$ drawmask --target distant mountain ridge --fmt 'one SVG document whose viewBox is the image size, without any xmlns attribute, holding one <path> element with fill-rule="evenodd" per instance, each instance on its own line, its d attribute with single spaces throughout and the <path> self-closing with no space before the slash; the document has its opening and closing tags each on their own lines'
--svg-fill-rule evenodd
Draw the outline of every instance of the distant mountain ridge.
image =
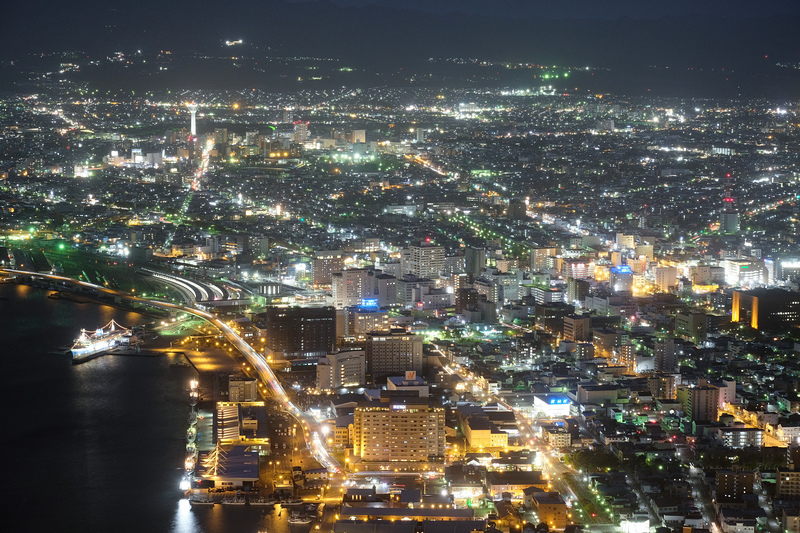
<svg viewBox="0 0 800 533">
<path fill-rule="evenodd" d="M 327 56 L 370 64 L 390 62 L 402 66 L 403 62 L 433 57 L 471 57 L 504 61 L 528 61 L 548 64 L 623 67 L 665 66 L 676 67 L 715 67 L 758 69 L 777 60 L 800 61 L 800 40 L 797 35 L 799 15 L 774 16 L 760 19 L 747 19 L 719 16 L 664 17 L 655 19 L 620 18 L 609 20 L 523 18 L 511 20 L 466 14 L 431 14 L 382 6 L 344 7 L 325 1 L 302 3 L 274 0 L 241 2 L 233 4 L 203 0 L 178 5 L 150 0 L 114 5 L 107 2 L 82 2 L 80 7 L 67 3 L 56 5 L 41 0 L 4 5 L 4 29 L 0 50 L 4 59 L 14 59 L 25 53 L 76 49 L 105 54 L 117 49 L 220 51 L 220 40 L 241 38 L 250 43 L 269 46 L 283 54 Z"/>
</svg>

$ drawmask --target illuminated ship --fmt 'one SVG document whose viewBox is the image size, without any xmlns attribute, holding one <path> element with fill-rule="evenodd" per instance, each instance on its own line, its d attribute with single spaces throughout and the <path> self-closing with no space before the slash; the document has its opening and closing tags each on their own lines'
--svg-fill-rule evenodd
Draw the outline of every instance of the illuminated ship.
<svg viewBox="0 0 800 533">
<path fill-rule="evenodd" d="M 80 337 L 75 340 L 71 349 L 72 359 L 72 363 L 79 363 L 98 355 L 122 343 L 124 337 L 130 337 L 130 330 L 121 326 L 112 319 L 109 323 L 93 332 L 82 329 Z"/>
</svg>

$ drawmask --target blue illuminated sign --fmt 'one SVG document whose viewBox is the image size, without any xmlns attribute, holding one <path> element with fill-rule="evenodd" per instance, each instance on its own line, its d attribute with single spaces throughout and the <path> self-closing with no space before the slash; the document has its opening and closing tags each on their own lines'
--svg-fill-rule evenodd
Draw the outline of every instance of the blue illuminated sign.
<svg viewBox="0 0 800 533">
<path fill-rule="evenodd" d="M 568 404 L 569 400 L 566 398 L 550 398 L 549 400 L 549 404 L 551 405 L 562 404 Z"/>
<path fill-rule="evenodd" d="M 362 298 L 361 301 L 361 307 L 364 308 L 378 308 L 378 299 L 376 298 Z"/>
</svg>

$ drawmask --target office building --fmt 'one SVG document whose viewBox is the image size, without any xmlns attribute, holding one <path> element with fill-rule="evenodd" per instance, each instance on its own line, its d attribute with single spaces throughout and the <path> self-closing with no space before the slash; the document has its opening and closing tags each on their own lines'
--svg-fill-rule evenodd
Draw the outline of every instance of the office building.
<svg viewBox="0 0 800 533">
<path fill-rule="evenodd" d="M 353 455 L 362 462 L 379 463 L 390 463 L 403 468 L 425 468 L 429 462 L 442 462 L 445 454 L 445 410 L 441 407 L 432 407 L 426 400 L 419 398 L 389 398 L 387 403 L 358 407 L 354 411 L 354 438 Z M 417 465 L 397 465 L 397 463 L 426 463 Z"/>
<path fill-rule="evenodd" d="M 436 279 L 444 269 L 444 247 L 429 242 L 425 241 L 409 247 L 408 272 L 420 278 L 427 278 Z"/>
<path fill-rule="evenodd" d="M 374 298 L 376 292 L 375 283 L 375 270 L 363 269 L 349 269 L 331 273 L 331 284 L 332 288 L 333 304 L 335 308 L 340 309 L 347 307 L 359 305 L 362 299 Z"/>
<path fill-rule="evenodd" d="M 364 350 L 354 350 L 331 353 L 318 361 L 316 375 L 316 386 L 319 391 L 327 391 L 336 390 L 343 387 L 357 386 L 365 384 L 366 368 L 366 359 Z"/>
<path fill-rule="evenodd" d="M 263 326 L 260 336 L 266 339 L 266 354 L 276 358 L 313 358 L 323 357 L 332 351 L 335 345 L 336 337 L 336 310 L 332 307 L 309 308 L 301 307 L 267 307 L 264 313 L 256 316 L 256 323 Z"/>
<path fill-rule="evenodd" d="M 732 314 L 731 321 L 744 323 L 757 330 L 777 330 L 800 325 L 800 294 L 780 289 L 756 289 L 749 291 L 733 291 L 733 297 Z"/>
<path fill-rule="evenodd" d="M 228 382 L 228 398 L 230 402 L 252 402 L 258 400 L 257 380 L 246 376 L 238 375 L 230 375 Z"/>
<path fill-rule="evenodd" d="M 681 403 L 681 407 L 684 412 L 692 421 L 699 422 L 707 422 L 716 421 L 718 417 L 719 395 L 719 389 L 714 386 L 708 385 L 707 380 L 699 378 L 697 386 L 693 387 L 687 386 L 678 387 L 676 395 L 677 400 Z"/>
<path fill-rule="evenodd" d="M 655 284 L 659 291 L 664 292 L 668 292 L 677 286 L 677 268 L 673 267 L 657 267 L 655 270 Z"/>
<path fill-rule="evenodd" d="M 423 369 L 422 336 L 409 334 L 403 330 L 393 330 L 389 332 L 377 332 L 366 334 L 366 350 L 367 372 L 375 383 L 391 375 L 402 375 L 407 371 L 413 370 L 421 373 Z"/>
<path fill-rule="evenodd" d="M 591 320 L 589 316 L 573 315 L 564 316 L 563 323 L 563 337 L 567 340 L 580 343 L 591 341 L 593 336 L 590 325 Z"/>
<path fill-rule="evenodd" d="M 332 282 L 332 273 L 341 271 L 344 266 L 344 258 L 340 250 L 321 250 L 315 252 L 315 256 L 312 264 L 313 284 L 318 287 L 323 286 L 330 286 Z"/>
</svg>

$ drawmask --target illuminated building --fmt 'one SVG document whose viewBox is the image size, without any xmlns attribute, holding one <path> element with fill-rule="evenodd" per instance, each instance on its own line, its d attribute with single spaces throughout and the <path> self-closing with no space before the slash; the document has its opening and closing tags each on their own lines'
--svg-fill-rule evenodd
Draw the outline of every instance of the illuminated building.
<svg viewBox="0 0 800 533">
<path fill-rule="evenodd" d="M 407 274 L 395 280 L 396 303 L 402 307 L 407 309 L 422 301 L 422 294 L 428 293 L 435 286 L 435 282 L 431 279 L 427 278 L 421 278 L 412 274 Z"/>
<path fill-rule="evenodd" d="M 312 270 L 313 274 L 313 284 L 316 286 L 327 286 L 332 284 L 332 273 L 342 271 L 344 264 L 344 259 L 340 250 L 321 250 L 315 252 L 315 256 L 313 260 Z"/>
<path fill-rule="evenodd" d="M 733 448 L 738 449 L 752 447 L 756 447 L 760 448 L 763 444 L 764 436 L 764 432 L 761 428 L 747 427 L 724 427 L 720 428 L 714 428 L 710 433 L 727 448 Z"/>
<path fill-rule="evenodd" d="M 626 265 L 619 265 L 621 266 L 614 267 L 610 269 L 609 285 L 612 291 L 616 294 L 623 292 L 631 292 L 633 287 L 633 273 L 631 268 Z"/>
<path fill-rule="evenodd" d="M 445 413 L 443 407 L 434 407 L 418 398 L 381 398 L 388 401 L 383 405 L 374 405 L 355 408 L 354 416 L 354 441 L 353 454 L 363 462 L 398 463 L 422 463 L 432 461 L 442 462 L 445 452 Z"/>
<path fill-rule="evenodd" d="M 722 262 L 725 270 L 725 283 L 731 286 L 738 287 L 751 287 L 764 284 L 766 281 L 766 270 L 761 262 L 744 259 L 727 259 Z"/>
<path fill-rule="evenodd" d="M 215 421 L 215 433 L 218 444 L 224 446 L 233 445 L 246 446 L 250 447 L 250 451 L 258 451 L 262 456 L 271 452 L 267 412 L 264 402 L 218 402 L 216 406 Z"/>
<path fill-rule="evenodd" d="M 557 256 L 558 249 L 554 247 L 546 247 L 544 248 L 534 248 L 531 252 L 531 270 L 535 272 L 541 272 L 549 270 L 550 267 L 548 262 L 548 258 Z"/>
<path fill-rule="evenodd" d="M 668 292 L 677 285 L 677 269 L 674 267 L 657 267 L 655 270 L 655 283 L 659 291 L 664 292 Z"/>
<path fill-rule="evenodd" d="M 331 274 L 331 279 L 333 302 L 334 307 L 338 309 L 358 305 L 362 298 L 371 298 L 375 292 L 375 285 L 374 281 L 375 271 L 367 269 L 347 269 L 340 272 L 335 272 Z"/>
<path fill-rule="evenodd" d="M 567 303 L 575 305 L 576 301 L 582 303 L 589 294 L 590 288 L 589 282 L 585 280 L 572 278 L 567 278 L 566 304 Z"/>
<path fill-rule="evenodd" d="M 334 390 L 344 387 L 361 385 L 365 383 L 365 371 L 366 365 L 365 352 L 360 350 L 344 351 L 332 353 L 319 360 L 316 369 L 316 381 L 317 389 L 321 391 Z"/>
<path fill-rule="evenodd" d="M 410 369 L 419 372 L 423 371 L 422 337 L 418 335 L 411 335 L 402 330 L 395 330 L 389 333 L 375 332 L 367 334 L 366 343 L 366 353 L 367 371 L 374 381 L 393 375 L 403 374 Z"/>
<path fill-rule="evenodd" d="M 198 109 L 198 105 L 193 103 L 189 103 L 191 104 L 187 104 L 187 108 L 188 108 L 191 114 L 190 133 L 193 138 L 197 136 L 196 119 L 196 114 Z"/>
<path fill-rule="evenodd" d="M 795 499 L 800 497 L 800 470 L 777 469 L 775 496 L 780 499 Z"/>
<path fill-rule="evenodd" d="M 368 333 L 390 331 L 388 311 L 380 309 L 377 305 L 377 299 L 372 299 L 361 299 L 361 305 L 346 308 L 343 336 L 360 342 L 365 340 Z"/>
<path fill-rule="evenodd" d="M 508 446 L 508 433 L 502 431 L 491 421 L 487 418 L 482 416 L 477 415 L 466 418 L 463 423 L 461 428 L 464 435 L 469 446 L 475 449 L 486 448 L 504 448 Z"/>
<path fill-rule="evenodd" d="M 777 330 L 800 325 L 800 294 L 795 293 L 780 289 L 757 289 L 749 291 L 733 291 L 732 315 L 731 322 L 740 322 L 758 330 Z"/>
<path fill-rule="evenodd" d="M 245 376 L 237 375 L 230 375 L 228 382 L 228 398 L 230 402 L 252 402 L 258 400 L 257 381 L 256 379 Z"/>
<path fill-rule="evenodd" d="M 570 416 L 570 411 L 571 401 L 566 395 L 558 394 L 543 393 L 543 394 L 533 394 L 533 404 L 534 412 L 538 413 L 547 418 L 564 418 Z"/>
<path fill-rule="evenodd" d="M 429 385 L 425 380 L 417 376 L 415 371 L 407 371 L 404 376 L 388 377 L 387 380 L 387 390 L 393 390 L 414 391 L 418 392 L 420 397 L 429 397 Z"/>
<path fill-rule="evenodd" d="M 332 307 L 311 308 L 303 307 L 291 307 L 287 308 L 273 307 L 267 307 L 264 313 L 257 316 L 257 320 L 263 321 L 264 328 L 260 335 L 266 339 L 267 353 L 277 357 L 289 358 L 296 357 L 312 358 L 317 357 L 323 357 L 332 351 L 335 345 L 336 337 L 336 310 Z"/>
<path fill-rule="evenodd" d="M 308 123 L 300 121 L 295 123 L 292 136 L 292 141 L 299 143 L 305 143 L 308 139 Z"/>
<path fill-rule="evenodd" d="M 657 373 L 648 377 L 648 387 L 653 397 L 657 399 L 675 399 L 676 393 L 676 378 L 674 374 Z"/>
<path fill-rule="evenodd" d="M 572 315 L 564 316 L 563 323 L 563 335 L 564 339 L 575 342 L 584 342 L 592 340 L 592 333 L 590 325 L 591 320 L 589 316 Z"/>
<path fill-rule="evenodd" d="M 716 489 L 717 501 L 723 504 L 727 502 L 739 502 L 743 501 L 743 496 L 754 493 L 756 476 L 754 471 L 750 470 L 716 470 Z"/>
<path fill-rule="evenodd" d="M 676 373 L 679 367 L 678 350 L 675 339 L 667 337 L 660 340 L 656 340 L 654 344 L 654 368 L 657 372 Z"/>
<path fill-rule="evenodd" d="M 567 509 L 566 504 L 562 496 L 557 492 L 537 492 L 532 494 L 532 498 L 533 508 L 538 516 L 538 520 L 546 524 L 550 530 L 564 530 L 567 525 Z"/>
<path fill-rule="evenodd" d="M 623 249 L 635 249 L 635 236 L 631 234 L 617 233 L 616 236 L 616 243 L 618 248 Z"/>
<path fill-rule="evenodd" d="M 705 339 L 708 329 L 708 317 L 705 313 L 697 312 L 681 312 L 676 314 L 675 319 L 675 334 L 685 339 L 690 340 L 696 344 L 698 344 Z"/>
<path fill-rule="evenodd" d="M 440 274 L 444 269 L 444 247 L 432 243 L 425 240 L 417 245 L 411 245 L 409 248 L 410 255 L 408 265 L 408 272 L 420 278 L 429 278 L 433 279 L 438 278 Z"/>
<path fill-rule="evenodd" d="M 699 379 L 696 387 L 686 386 L 678 387 L 676 394 L 677 400 L 681 403 L 681 407 L 684 412 L 692 421 L 699 422 L 705 422 L 716 421 L 718 417 L 719 391 L 717 387 L 709 385 L 706 379 Z"/>
<path fill-rule="evenodd" d="M 590 268 L 590 262 L 586 259 L 566 259 L 562 261 L 561 270 L 561 274 L 564 279 L 572 278 L 579 279 L 586 279 L 592 277 L 593 273 Z"/>
</svg>

